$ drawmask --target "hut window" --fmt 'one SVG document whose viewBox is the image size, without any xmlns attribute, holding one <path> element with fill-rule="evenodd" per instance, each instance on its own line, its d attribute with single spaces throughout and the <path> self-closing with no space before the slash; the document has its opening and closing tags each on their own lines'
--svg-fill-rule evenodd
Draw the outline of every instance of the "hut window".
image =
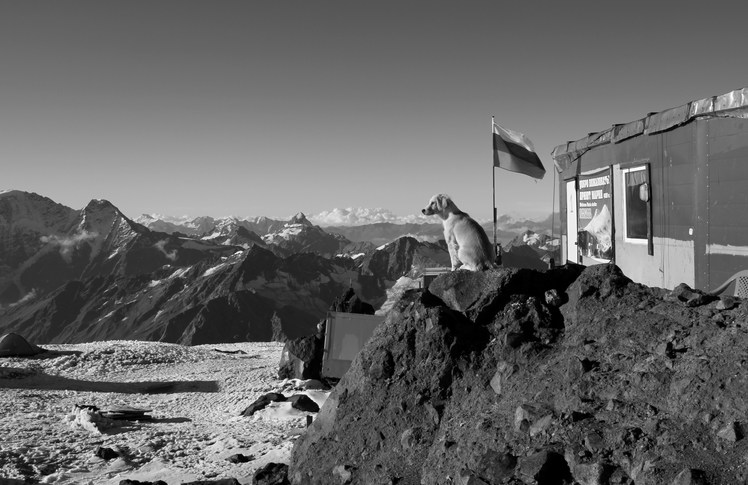
<svg viewBox="0 0 748 485">
<path fill-rule="evenodd" d="M 623 170 L 623 180 L 624 188 L 623 192 L 625 219 L 625 239 L 630 242 L 646 242 L 649 238 L 649 210 L 650 192 L 648 166 L 640 166 L 626 169 Z"/>
</svg>

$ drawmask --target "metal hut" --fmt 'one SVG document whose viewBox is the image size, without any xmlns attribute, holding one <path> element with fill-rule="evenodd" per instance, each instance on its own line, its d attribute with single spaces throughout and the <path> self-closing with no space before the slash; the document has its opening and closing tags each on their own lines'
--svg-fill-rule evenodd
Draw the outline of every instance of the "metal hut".
<svg viewBox="0 0 748 485">
<path fill-rule="evenodd" d="M 722 290 L 740 271 L 748 270 L 748 87 L 721 95 L 696 100 L 674 108 L 649 114 L 644 118 L 604 130 L 556 147 L 551 154 L 561 178 L 559 182 L 562 244 L 562 260 L 589 265 L 614 261 L 632 280 L 651 286 L 672 288 L 681 283 L 706 291 Z"/>
</svg>

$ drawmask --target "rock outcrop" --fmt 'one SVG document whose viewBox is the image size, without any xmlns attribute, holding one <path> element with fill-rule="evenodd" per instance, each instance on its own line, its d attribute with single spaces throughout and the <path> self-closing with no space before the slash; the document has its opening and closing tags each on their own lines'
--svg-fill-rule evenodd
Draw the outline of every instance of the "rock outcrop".
<svg viewBox="0 0 748 485">
<path fill-rule="evenodd" d="M 739 484 L 748 479 L 748 440 L 743 439 L 748 422 L 748 303 L 734 300 L 728 305 L 715 301 L 694 306 L 674 292 L 634 284 L 614 264 L 585 268 L 574 266 L 545 271 L 499 269 L 480 273 L 457 271 L 437 277 L 427 290 L 410 290 L 399 300 L 327 400 L 316 419 L 295 445 L 288 475 L 294 484 L 393 483 L 404 484 L 636 484 Z"/>
</svg>

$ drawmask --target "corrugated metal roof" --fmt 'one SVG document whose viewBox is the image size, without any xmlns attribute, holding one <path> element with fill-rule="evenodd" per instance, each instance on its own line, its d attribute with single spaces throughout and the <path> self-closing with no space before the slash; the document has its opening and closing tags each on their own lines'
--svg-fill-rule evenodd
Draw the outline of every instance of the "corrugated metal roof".
<svg viewBox="0 0 748 485">
<path fill-rule="evenodd" d="M 714 104 L 714 111 L 722 111 L 740 108 L 748 106 L 748 88 L 744 88 L 742 89 L 733 91 L 716 97 Z"/>
<path fill-rule="evenodd" d="M 660 133 L 685 124 L 698 117 L 713 116 L 730 116 L 748 118 L 748 86 L 722 95 L 692 101 L 684 105 L 658 112 L 650 113 L 644 118 L 623 124 L 617 124 L 606 130 L 600 132 L 592 133 L 581 139 L 556 146 L 551 153 L 557 170 L 562 171 L 585 152 L 595 147 L 609 143 L 617 143 L 636 136 Z"/>
<path fill-rule="evenodd" d="M 614 125 L 614 134 L 612 140 L 615 144 L 624 140 L 644 133 L 645 123 L 644 125 L 645 118 L 619 125 Z"/>
<path fill-rule="evenodd" d="M 645 134 L 652 134 L 662 132 L 686 123 L 689 119 L 690 111 L 690 103 L 685 105 L 660 112 L 650 115 L 647 119 L 647 125 L 645 129 Z"/>
<path fill-rule="evenodd" d="M 692 101 L 690 110 L 689 117 L 692 118 L 703 115 L 707 115 L 714 111 L 714 101 L 715 97 L 711 97 L 698 100 Z"/>
</svg>

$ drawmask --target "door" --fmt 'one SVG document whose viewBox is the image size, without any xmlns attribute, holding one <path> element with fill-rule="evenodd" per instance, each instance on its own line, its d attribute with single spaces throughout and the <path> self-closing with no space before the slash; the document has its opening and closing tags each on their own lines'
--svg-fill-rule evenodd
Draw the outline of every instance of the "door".
<svg viewBox="0 0 748 485">
<path fill-rule="evenodd" d="M 577 210 L 577 201 L 576 178 L 566 182 L 566 216 L 567 224 L 566 230 L 567 237 L 566 260 L 575 263 L 579 262 L 577 238 L 578 227 Z"/>
</svg>

